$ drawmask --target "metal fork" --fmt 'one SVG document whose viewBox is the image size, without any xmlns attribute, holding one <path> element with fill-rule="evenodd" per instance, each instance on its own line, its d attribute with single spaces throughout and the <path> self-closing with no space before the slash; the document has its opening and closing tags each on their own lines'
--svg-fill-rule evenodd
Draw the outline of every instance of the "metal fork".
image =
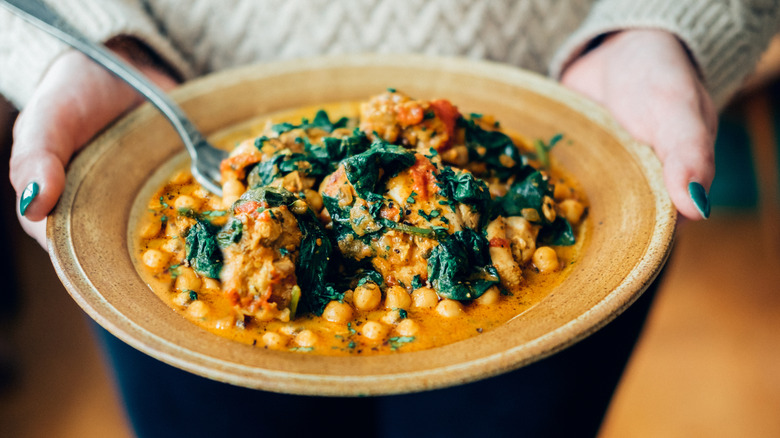
<svg viewBox="0 0 780 438">
<path fill-rule="evenodd" d="M 0 0 L 0 4 L 27 21 L 52 35 L 81 52 L 133 87 L 162 112 L 179 134 L 191 158 L 191 171 L 196 180 L 205 188 L 218 196 L 222 195 L 219 166 L 222 160 L 227 157 L 227 152 L 211 145 L 187 117 L 178 105 L 159 88 L 147 79 L 137 70 L 119 58 L 104 46 L 91 41 L 68 23 L 57 13 L 40 0 Z"/>
</svg>

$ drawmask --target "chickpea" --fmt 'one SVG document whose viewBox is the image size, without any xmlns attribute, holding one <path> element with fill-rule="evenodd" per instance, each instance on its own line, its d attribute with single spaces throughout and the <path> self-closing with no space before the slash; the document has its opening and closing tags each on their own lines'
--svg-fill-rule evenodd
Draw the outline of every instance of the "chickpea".
<svg viewBox="0 0 780 438">
<path fill-rule="evenodd" d="M 318 342 L 318 336 L 311 330 L 305 329 L 296 334 L 294 338 L 294 342 L 301 347 L 314 347 Z"/>
<path fill-rule="evenodd" d="M 287 337 L 281 334 L 273 332 L 265 332 L 262 337 L 262 342 L 264 346 L 270 349 L 280 350 L 286 348 L 288 340 Z"/>
<path fill-rule="evenodd" d="M 187 309 L 187 311 L 192 317 L 197 318 L 202 318 L 207 315 L 209 310 L 207 305 L 203 301 L 195 300 L 190 303 Z"/>
<path fill-rule="evenodd" d="M 553 272 L 559 268 L 559 262 L 555 250 L 550 247 L 546 246 L 537 248 L 532 257 L 532 260 L 535 266 L 542 272 Z"/>
<path fill-rule="evenodd" d="M 353 293 L 352 298 L 355 308 L 362 311 L 369 311 L 374 309 L 381 303 L 381 291 L 378 285 L 372 282 L 367 282 L 356 288 Z"/>
<path fill-rule="evenodd" d="M 411 319 L 407 319 L 402 320 L 395 328 L 395 331 L 402 336 L 413 336 L 418 333 L 420 328 L 418 323 Z"/>
<path fill-rule="evenodd" d="M 233 204 L 246 190 L 244 186 L 240 181 L 236 180 L 227 180 L 223 185 L 223 205 L 229 206 Z"/>
<path fill-rule="evenodd" d="M 183 209 L 189 209 L 194 210 L 201 206 L 201 200 L 191 196 L 185 195 L 181 195 L 175 199 L 174 203 L 174 207 L 178 210 Z"/>
<path fill-rule="evenodd" d="M 323 203 L 322 196 L 316 191 L 309 189 L 304 190 L 304 194 L 306 201 L 314 212 L 320 212 L 323 207 Z"/>
<path fill-rule="evenodd" d="M 584 205 L 580 202 L 576 200 L 572 199 L 567 199 L 558 204 L 558 208 L 562 215 L 573 225 L 579 224 L 585 209 Z"/>
<path fill-rule="evenodd" d="M 181 238 L 170 238 L 172 239 L 167 239 L 161 247 L 164 250 L 170 253 L 175 254 L 182 252 L 186 249 L 185 243 L 185 239 Z"/>
<path fill-rule="evenodd" d="M 497 286 L 491 286 L 488 290 L 475 300 L 476 303 L 480 305 L 493 305 L 499 302 L 500 296 L 500 292 Z"/>
<path fill-rule="evenodd" d="M 560 201 L 565 199 L 571 195 L 572 191 L 571 187 L 566 184 L 567 183 L 559 182 L 554 185 L 554 196 L 555 200 Z"/>
<path fill-rule="evenodd" d="M 185 170 L 181 170 L 172 177 L 170 181 L 171 184 L 181 185 L 186 184 L 190 182 L 192 178 L 190 172 Z"/>
<path fill-rule="evenodd" d="M 331 322 L 344 324 L 350 321 L 353 315 L 352 307 L 349 305 L 335 300 L 329 302 L 322 313 L 323 318 Z"/>
<path fill-rule="evenodd" d="M 410 294 L 406 290 L 406 289 L 400 286 L 392 286 L 386 290 L 385 307 L 391 309 L 397 308 L 402 309 L 408 309 L 411 304 L 411 298 Z"/>
<path fill-rule="evenodd" d="M 362 335 L 367 338 L 376 341 L 380 340 L 384 338 L 388 331 L 387 327 L 379 322 L 373 321 L 367 321 L 363 326 L 361 330 Z"/>
<path fill-rule="evenodd" d="M 190 292 L 188 291 L 178 293 L 173 299 L 173 302 L 178 305 L 183 307 L 187 305 L 191 300 L 190 299 Z"/>
<path fill-rule="evenodd" d="M 297 331 L 294 325 L 290 324 L 286 324 L 284 325 L 278 329 L 278 332 L 282 334 L 283 335 L 289 336 L 293 336 L 295 335 Z"/>
<path fill-rule="evenodd" d="M 140 237 L 147 239 L 153 238 L 160 232 L 161 228 L 161 221 L 155 218 L 151 218 L 144 221 L 141 225 L 139 231 Z"/>
<path fill-rule="evenodd" d="M 380 321 L 386 324 L 390 325 L 394 325 L 398 323 L 398 322 L 402 320 L 401 313 L 401 309 L 393 309 L 386 312 L 380 319 Z"/>
<path fill-rule="evenodd" d="M 413 291 L 411 296 L 414 307 L 419 308 L 431 308 L 435 307 L 438 303 L 439 299 L 438 294 L 432 288 L 428 287 L 422 287 Z"/>
<path fill-rule="evenodd" d="M 142 256 L 144 264 L 150 268 L 155 269 L 159 269 L 163 268 L 170 259 L 170 255 L 163 252 L 159 250 L 153 249 L 149 249 Z"/>
<path fill-rule="evenodd" d="M 212 293 L 221 292 L 221 287 L 219 281 L 215 279 L 209 278 L 203 278 L 201 287 L 203 291 L 206 291 Z"/>
<path fill-rule="evenodd" d="M 178 273 L 175 282 L 175 288 L 179 291 L 190 290 L 198 292 L 201 286 L 201 279 L 197 275 L 192 268 L 182 266 L 177 269 Z"/>
<path fill-rule="evenodd" d="M 459 167 L 464 167 L 468 162 L 468 148 L 464 145 L 458 145 L 447 150 L 442 153 L 441 157 L 443 161 L 454 164 Z"/>
<path fill-rule="evenodd" d="M 447 299 L 443 299 L 436 307 L 436 312 L 441 316 L 447 318 L 451 318 L 463 315 L 464 314 L 463 305 L 459 302 L 455 300 Z"/>
<path fill-rule="evenodd" d="M 234 327 L 236 322 L 234 316 L 226 316 L 215 321 L 214 324 L 215 329 L 220 330 L 228 330 Z"/>
</svg>

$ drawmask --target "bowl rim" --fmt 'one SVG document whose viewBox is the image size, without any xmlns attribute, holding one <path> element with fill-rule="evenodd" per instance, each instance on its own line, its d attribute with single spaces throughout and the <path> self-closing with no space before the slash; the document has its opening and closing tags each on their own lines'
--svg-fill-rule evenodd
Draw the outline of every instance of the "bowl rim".
<svg viewBox="0 0 780 438">
<path fill-rule="evenodd" d="M 81 179 L 112 146 L 103 140 L 108 132 L 163 117 L 147 102 L 113 124 L 76 155 L 68 168 L 65 190 L 47 223 L 47 242 L 53 265 L 63 284 L 76 302 L 89 316 L 115 336 L 137 349 L 168 364 L 207 377 L 236 385 L 279 392 L 316 395 L 372 395 L 414 392 L 478 380 L 518 368 L 548 356 L 581 340 L 604 326 L 634 302 L 656 278 L 669 256 L 675 236 L 676 212 L 665 190 L 660 163 L 651 148 L 636 141 L 599 105 L 547 78 L 506 64 L 461 58 L 420 55 L 398 55 L 391 59 L 384 54 L 328 56 L 245 66 L 208 75 L 187 83 L 170 93 L 175 101 L 182 103 L 193 100 L 219 86 L 247 77 L 267 77 L 305 70 L 322 70 L 335 65 L 357 67 L 390 64 L 435 66 L 460 72 L 478 70 L 514 85 L 526 87 L 532 84 L 535 90 L 573 109 L 595 124 L 613 134 L 630 155 L 638 161 L 655 200 L 655 228 L 643 256 L 619 286 L 582 314 L 544 335 L 524 344 L 512 346 L 497 354 L 435 368 L 399 373 L 372 373 L 357 375 L 341 375 L 337 373 L 301 373 L 251 367 L 183 349 L 139 323 L 122 317 L 121 312 L 100 293 L 80 265 L 71 233 L 71 209 L 80 189 Z M 335 367 L 344 360 L 367 358 L 331 358 Z"/>
</svg>

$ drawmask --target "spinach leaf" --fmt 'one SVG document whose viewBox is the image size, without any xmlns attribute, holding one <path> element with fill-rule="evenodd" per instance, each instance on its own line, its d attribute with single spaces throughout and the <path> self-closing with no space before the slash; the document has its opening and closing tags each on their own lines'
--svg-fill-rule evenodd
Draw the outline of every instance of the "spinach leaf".
<svg viewBox="0 0 780 438">
<path fill-rule="evenodd" d="M 365 133 L 357 128 L 355 128 L 352 135 L 344 138 L 326 137 L 322 139 L 322 153 L 317 148 L 311 152 L 325 158 L 334 163 L 338 163 L 345 158 L 364 152 L 371 146 L 371 142 Z"/>
<path fill-rule="evenodd" d="M 248 187 L 264 186 L 272 183 L 275 179 L 280 178 L 292 172 L 297 171 L 306 176 L 321 178 L 335 171 L 339 162 L 346 157 L 366 151 L 371 143 L 363 132 L 356 129 L 352 136 L 342 138 L 324 137 L 320 144 L 313 144 L 305 137 L 296 138 L 296 141 L 304 145 L 304 151 L 292 153 L 288 148 L 278 151 L 270 158 L 254 166 L 249 172 L 247 177 Z"/>
<path fill-rule="evenodd" d="M 471 173 L 466 171 L 456 174 L 450 167 L 444 166 L 436 177 L 438 186 L 442 189 L 442 195 L 447 199 L 453 200 L 460 203 L 472 206 L 477 211 L 481 213 L 479 227 L 482 228 L 490 216 L 489 211 L 492 201 L 490 193 L 487 184 L 482 180 L 477 178 Z"/>
<path fill-rule="evenodd" d="M 319 128 L 331 133 L 334 129 L 346 127 L 349 120 L 348 118 L 344 117 L 335 122 L 331 122 L 326 111 L 320 109 L 310 123 L 305 117 L 299 125 L 286 122 L 272 125 L 271 129 L 276 135 L 295 129 L 302 129 Z"/>
<path fill-rule="evenodd" d="M 465 229 L 451 235 L 432 250 L 427 263 L 428 279 L 440 295 L 454 300 L 471 300 L 479 297 L 488 289 L 500 281 L 498 273 L 490 258 L 488 240 L 480 233 L 469 229 Z"/>
<path fill-rule="evenodd" d="M 408 150 L 401 146 L 394 145 L 381 140 L 377 140 L 372 143 L 370 148 L 364 152 L 347 158 L 342 161 L 347 178 L 354 187 L 356 192 L 360 197 L 369 200 L 371 192 L 375 194 L 380 181 L 380 169 L 384 178 L 389 178 L 414 164 L 416 159 L 413 151 Z"/>
<path fill-rule="evenodd" d="M 238 205 L 245 202 L 253 201 L 266 204 L 269 207 L 277 207 L 283 205 L 289 205 L 298 198 L 291 192 L 283 188 L 266 186 L 262 186 L 249 189 L 242 195 L 236 203 Z"/>
<path fill-rule="evenodd" d="M 565 218 L 558 216 L 552 224 L 542 227 L 539 233 L 537 240 L 541 245 L 568 246 L 573 245 L 576 241 L 571 224 Z"/>
<path fill-rule="evenodd" d="M 541 172 L 536 171 L 524 179 L 516 182 L 511 185 L 505 195 L 494 200 L 494 208 L 493 215 L 516 216 L 521 216 L 523 209 L 530 208 L 536 210 L 541 221 L 545 220 L 542 210 L 543 200 L 546 195 L 552 197 L 552 189 Z"/>
<path fill-rule="evenodd" d="M 465 135 L 466 145 L 469 151 L 469 157 L 471 161 L 484 162 L 487 166 L 499 179 L 504 180 L 523 171 L 527 165 L 527 160 L 521 153 L 510 137 L 499 131 L 490 131 L 484 129 L 472 119 L 461 118 L 457 120 L 459 125 L 465 128 Z"/>
<path fill-rule="evenodd" d="M 186 259 L 190 265 L 198 274 L 211 278 L 219 278 L 219 274 L 223 264 L 223 256 L 217 242 L 216 235 L 219 229 L 206 221 L 198 220 L 188 231 L 186 237 Z"/>
<path fill-rule="evenodd" d="M 243 223 L 234 217 L 231 217 L 229 221 L 225 225 L 215 236 L 217 242 L 220 248 L 225 248 L 231 244 L 239 242 L 242 236 L 243 228 Z"/>
<path fill-rule="evenodd" d="M 321 315 L 328 303 L 333 300 L 342 301 L 344 292 L 339 292 L 332 283 L 328 281 L 329 265 L 333 251 L 331 242 L 319 224 L 318 220 L 312 211 L 308 210 L 306 214 L 297 216 L 298 226 L 302 233 L 302 237 L 298 261 L 296 267 L 296 274 L 301 290 L 306 291 L 302 295 L 302 303 L 305 309 L 317 315 Z"/>
<path fill-rule="evenodd" d="M 384 284 L 384 280 L 381 274 L 374 270 L 365 270 L 357 275 L 361 278 L 360 279 L 357 284 L 358 287 L 368 282 L 372 282 L 380 286 Z"/>
<path fill-rule="evenodd" d="M 324 207 L 328 212 L 333 223 L 333 231 L 335 232 L 336 240 L 341 240 L 342 236 L 346 233 L 354 234 L 356 238 L 358 237 L 352 229 L 352 224 L 350 218 L 350 212 L 349 208 L 341 208 L 338 203 L 338 199 L 323 194 L 322 197 Z"/>
</svg>

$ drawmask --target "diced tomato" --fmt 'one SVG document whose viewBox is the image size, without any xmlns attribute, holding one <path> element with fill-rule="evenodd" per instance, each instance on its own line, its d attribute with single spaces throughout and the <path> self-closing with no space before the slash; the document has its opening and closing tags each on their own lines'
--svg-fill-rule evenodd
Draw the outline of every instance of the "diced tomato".
<svg viewBox="0 0 780 438">
<path fill-rule="evenodd" d="M 435 168 L 428 158 L 423 155 L 418 153 L 416 156 L 416 162 L 409 170 L 412 181 L 413 189 L 418 195 L 415 199 L 422 201 L 427 201 L 429 196 L 429 188 L 435 183 L 436 179 L 434 174 Z"/>
<path fill-rule="evenodd" d="M 446 150 L 451 144 L 454 134 L 457 119 L 460 115 L 458 109 L 447 100 L 443 99 L 438 99 L 430 102 L 430 105 L 436 116 L 439 119 L 444 123 L 448 137 L 448 141 L 439 150 Z"/>
<path fill-rule="evenodd" d="M 260 162 L 262 158 L 260 154 L 244 153 L 223 160 L 220 164 L 220 169 L 221 173 L 232 171 L 239 173 L 239 179 L 244 177 L 243 170 L 249 165 Z"/>
<path fill-rule="evenodd" d="M 230 303 L 235 306 L 236 305 L 240 302 L 240 297 L 238 293 L 235 289 L 232 289 L 226 292 L 225 293 L 225 294 Z"/>
<path fill-rule="evenodd" d="M 400 209 L 395 205 L 392 207 L 383 207 L 380 211 L 380 217 L 393 221 L 398 221 L 400 218 Z"/>
<path fill-rule="evenodd" d="M 503 238 L 492 238 L 489 242 L 489 246 L 492 247 L 496 247 L 509 248 L 510 244 L 508 240 Z"/>
<path fill-rule="evenodd" d="M 422 107 L 417 102 L 408 102 L 410 103 L 401 104 L 396 106 L 396 119 L 404 126 L 408 126 L 415 125 L 423 121 L 424 117 L 424 112 Z"/>
<path fill-rule="evenodd" d="M 268 206 L 266 204 L 255 201 L 248 201 L 240 204 L 235 208 L 234 213 L 237 214 L 249 214 L 256 213 L 259 208 Z"/>
</svg>

